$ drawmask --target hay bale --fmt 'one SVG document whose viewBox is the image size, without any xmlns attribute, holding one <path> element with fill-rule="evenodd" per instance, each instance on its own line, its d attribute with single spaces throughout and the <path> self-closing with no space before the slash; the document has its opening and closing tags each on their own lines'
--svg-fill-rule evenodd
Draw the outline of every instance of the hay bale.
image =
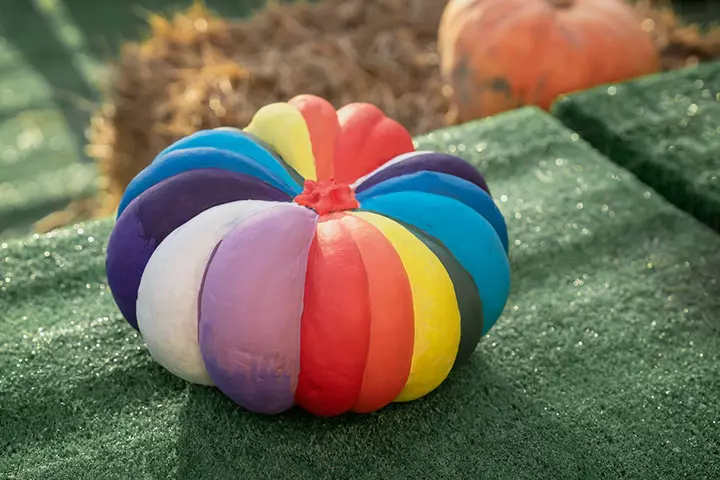
<svg viewBox="0 0 720 480">
<path fill-rule="evenodd" d="M 103 206 L 97 215 L 106 215 L 114 210 L 128 182 L 168 144 L 197 130 L 222 126 L 246 127 L 256 110 L 268 103 L 284 101 L 299 93 L 312 93 L 326 98 L 338 108 L 347 103 L 361 101 L 373 103 L 404 125 L 414 134 L 424 133 L 442 126 L 447 104 L 439 77 L 435 38 L 445 0 L 343 0 L 316 4 L 270 5 L 246 21 L 231 21 L 215 17 L 198 4 L 171 19 L 153 17 L 150 22 L 152 35 L 144 42 L 127 44 L 123 49 L 108 103 L 92 122 L 89 155 L 97 160 L 103 180 Z"/>
<path fill-rule="evenodd" d="M 636 10 L 642 26 L 646 31 L 650 32 L 660 53 L 663 70 L 673 70 L 720 58 L 720 27 L 715 27 L 705 30 L 694 24 L 686 24 L 674 13 L 671 0 L 638 0 L 635 5 Z"/>
<path fill-rule="evenodd" d="M 273 1 L 247 20 L 228 20 L 211 15 L 200 3 L 170 18 L 154 16 L 150 19 L 151 35 L 145 41 L 128 43 L 123 47 L 105 106 L 93 117 L 88 154 L 97 161 L 103 184 L 91 218 L 113 213 L 129 181 L 168 144 L 197 130 L 225 126 L 245 127 L 257 109 L 268 103 L 283 101 L 303 92 L 323 96 L 337 107 L 359 101 L 374 103 L 416 135 L 434 130 L 451 122 L 448 86 L 444 86 L 439 74 L 436 44 L 437 27 L 447 0 L 326 0 L 313 4 L 299 3 L 281 5 Z M 653 35 L 664 59 L 664 69 L 675 68 L 720 54 L 718 30 L 709 37 L 693 27 L 683 25 L 669 9 L 655 0 L 639 0 L 636 5 L 640 21 Z M 87 216 L 87 202 L 80 213 L 57 215 L 37 226 L 42 232 L 61 226 L 58 219 L 84 220 Z"/>
</svg>

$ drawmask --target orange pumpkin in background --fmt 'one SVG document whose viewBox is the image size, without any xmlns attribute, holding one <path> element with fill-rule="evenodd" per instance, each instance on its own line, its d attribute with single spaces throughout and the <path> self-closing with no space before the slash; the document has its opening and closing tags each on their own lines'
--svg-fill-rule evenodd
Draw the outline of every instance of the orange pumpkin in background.
<svg viewBox="0 0 720 480">
<path fill-rule="evenodd" d="M 443 78 L 450 87 L 453 107 L 448 119 L 453 123 L 463 122 L 526 105 L 534 105 L 547 110 L 559 95 L 656 72 L 659 68 L 659 56 L 648 32 L 644 31 L 631 6 L 622 0 L 450 0 L 445 8 L 439 28 L 438 45 Z"/>
</svg>

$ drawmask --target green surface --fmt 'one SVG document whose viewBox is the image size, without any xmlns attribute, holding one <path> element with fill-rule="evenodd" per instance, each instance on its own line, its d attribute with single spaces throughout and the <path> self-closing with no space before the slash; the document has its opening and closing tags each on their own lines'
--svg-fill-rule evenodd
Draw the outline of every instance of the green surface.
<svg viewBox="0 0 720 480">
<path fill-rule="evenodd" d="M 296 410 L 276 417 L 254 416 L 235 406 L 214 389 L 186 384 L 152 362 L 142 341 L 118 314 L 105 283 L 104 246 L 111 226 L 108 220 L 45 236 L 0 245 L 0 311 L 3 319 L 0 334 L 0 479 L 209 478 L 213 479 L 430 478 L 503 479 L 720 479 L 720 317 L 720 237 L 599 155 L 551 117 L 527 108 L 484 121 L 436 133 L 420 140 L 420 147 L 444 150 L 467 158 L 484 172 L 510 227 L 513 286 L 506 312 L 489 336 L 482 340 L 470 363 L 428 397 L 365 416 L 318 419 Z"/>
<path fill-rule="evenodd" d="M 555 104 L 553 111 L 565 124 L 579 133 L 599 151 L 633 173 L 676 205 L 689 212 L 716 230 L 720 231 L 720 61 L 693 68 L 652 76 L 621 84 L 605 86 L 563 98 Z"/>
<path fill-rule="evenodd" d="M 91 112 L 98 108 L 102 89 L 107 79 L 107 63 L 116 58 L 122 41 L 144 37 L 148 31 L 146 19 L 149 12 L 170 13 L 188 7 L 193 0 L 143 0 L 139 2 L 112 0 L 1 0 L 0 5 L 0 238 L 16 237 L 29 233 L 33 223 L 49 213 L 62 208 L 73 199 L 96 191 L 97 169 L 84 154 L 85 132 Z M 206 0 L 206 5 L 216 13 L 231 17 L 242 16 L 262 4 L 262 0 Z"/>
</svg>

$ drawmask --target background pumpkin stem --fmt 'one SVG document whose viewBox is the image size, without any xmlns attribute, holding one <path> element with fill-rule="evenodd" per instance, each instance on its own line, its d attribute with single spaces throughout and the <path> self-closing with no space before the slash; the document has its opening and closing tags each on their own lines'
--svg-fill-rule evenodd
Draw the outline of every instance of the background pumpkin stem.
<svg viewBox="0 0 720 480">
<path fill-rule="evenodd" d="M 569 8 L 573 6 L 575 2 L 575 0 L 548 0 L 554 7 L 559 8 Z"/>
</svg>

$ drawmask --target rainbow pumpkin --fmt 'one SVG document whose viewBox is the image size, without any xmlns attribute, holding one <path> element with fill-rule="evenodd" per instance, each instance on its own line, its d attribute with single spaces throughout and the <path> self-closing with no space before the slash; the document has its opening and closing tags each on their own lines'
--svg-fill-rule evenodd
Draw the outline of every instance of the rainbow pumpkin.
<svg viewBox="0 0 720 480">
<path fill-rule="evenodd" d="M 107 247 L 106 265 L 109 285 L 119 309 L 131 325 L 140 331 L 153 358 L 170 372 L 192 383 L 214 385 L 236 403 L 254 412 L 276 414 L 297 405 L 320 416 L 373 411 L 392 403 L 418 399 L 438 387 L 454 367 L 468 360 L 482 335 L 490 329 L 504 309 L 510 285 L 507 228 L 481 174 L 466 161 L 451 155 L 415 150 L 408 131 L 370 104 L 355 103 L 336 110 L 322 98 L 304 95 L 260 109 L 246 129 L 216 129 L 197 132 L 172 144 L 130 182 L 119 205 L 116 222 Z"/>
</svg>

